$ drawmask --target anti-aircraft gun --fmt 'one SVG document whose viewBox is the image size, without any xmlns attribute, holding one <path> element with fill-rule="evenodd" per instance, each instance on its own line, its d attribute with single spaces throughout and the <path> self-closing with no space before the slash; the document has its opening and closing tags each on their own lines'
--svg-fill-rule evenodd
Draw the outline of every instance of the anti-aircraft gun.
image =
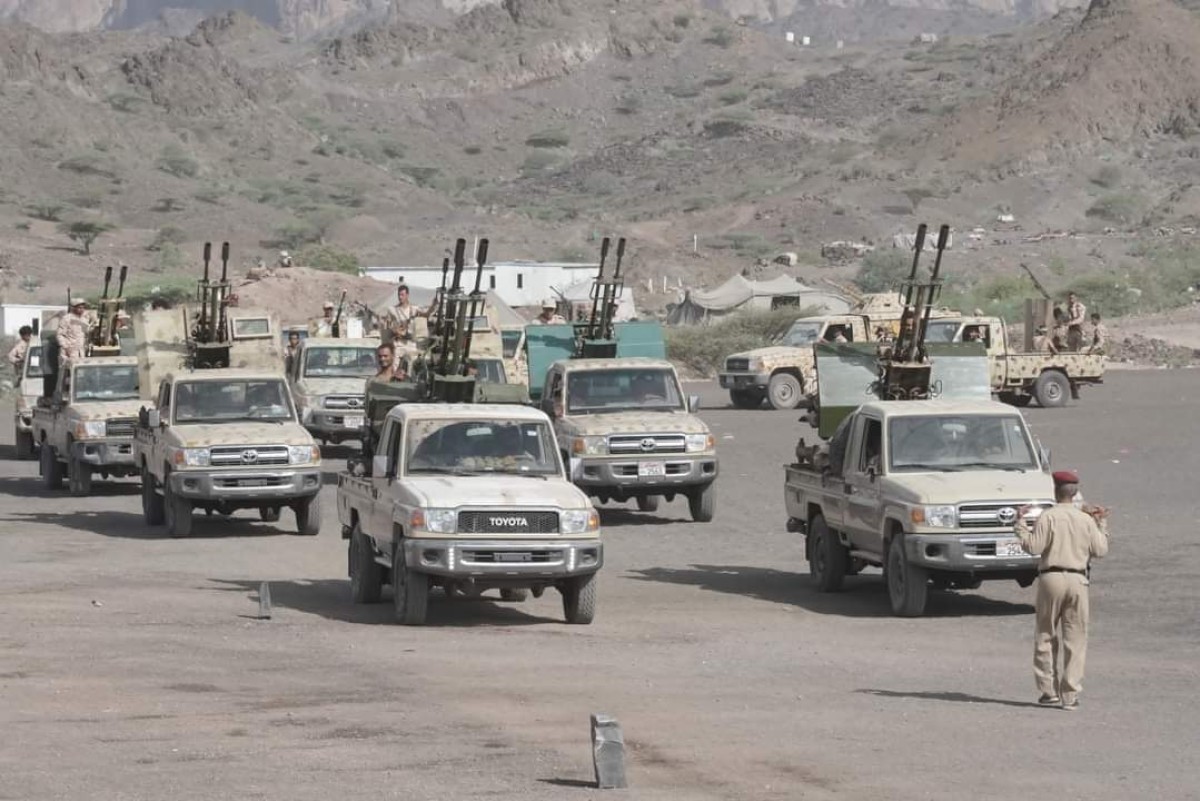
<svg viewBox="0 0 1200 801">
<path fill-rule="evenodd" d="M 113 273 L 113 266 L 106 266 L 103 292 L 97 303 L 98 325 L 89 333 L 88 356 L 116 356 L 121 354 L 120 338 L 117 331 L 119 318 L 123 315 L 124 309 L 123 293 L 128 269 L 127 265 L 121 264 L 116 292 L 110 296 L 110 290 Z"/>
<path fill-rule="evenodd" d="M 230 345 L 227 322 L 227 309 L 231 288 L 228 278 L 229 242 L 223 242 L 221 253 L 222 267 L 220 281 L 210 280 L 210 268 L 212 249 L 210 242 L 205 242 L 203 250 L 204 273 L 197 285 L 196 300 L 198 311 L 194 320 L 188 326 L 185 312 L 185 327 L 190 333 L 188 344 L 188 366 L 194 369 L 230 367 Z"/>
</svg>

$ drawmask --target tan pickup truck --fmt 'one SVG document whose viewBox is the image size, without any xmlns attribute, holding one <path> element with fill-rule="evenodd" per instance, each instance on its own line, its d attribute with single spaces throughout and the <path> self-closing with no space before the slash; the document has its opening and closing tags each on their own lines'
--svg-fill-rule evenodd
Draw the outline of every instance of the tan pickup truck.
<svg viewBox="0 0 1200 801">
<path fill-rule="evenodd" d="M 425 623 L 431 588 L 440 586 L 446 595 L 476 595 L 499 588 L 502 601 L 520 601 L 554 587 L 561 595 L 567 623 L 591 624 L 596 607 L 596 574 L 604 562 L 598 515 L 587 496 L 568 481 L 549 419 L 540 411 L 520 405 L 402 403 L 386 412 L 377 449 L 363 476 L 344 471 L 339 477 L 337 504 L 344 539 L 349 539 L 348 567 L 353 603 L 379 603 L 384 585 L 392 585 L 396 622 L 415 626 Z"/>
<path fill-rule="evenodd" d="M 60 489 L 65 473 L 71 495 L 90 495 L 94 473 L 104 478 L 136 475 L 132 445 L 133 431 L 139 410 L 145 404 L 139 392 L 137 360 L 131 357 L 96 357 L 71 362 L 58 369 L 54 393 L 48 398 L 38 397 L 32 411 L 31 427 L 33 439 L 40 447 L 40 467 L 42 479 L 47 489 Z"/>
<path fill-rule="evenodd" d="M 975 589 L 984 580 L 1009 579 L 1027 587 L 1036 578 L 1038 558 L 1024 552 L 1013 531 L 1018 509 L 1030 505 L 1030 521 L 1055 502 L 1048 455 L 1035 440 L 1019 411 L 997 401 L 875 401 L 863 404 L 841 421 L 826 448 L 797 448 L 797 462 L 785 467 L 784 497 L 789 531 L 804 533 L 809 570 L 820 592 L 836 592 L 846 577 L 872 565 L 882 567 L 893 613 L 900 616 L 923 615 L 930 585 L 951 589 Z"/>
<path fill-rule="evenodd" d="M 366 382 L 377 373 L 376 350 L 380 341 L 372 339 L 309 338 L 302 341 L 288 373 L 288 379 L 303 425 L 315 437 L 323 442 L 339 443 L 360 438 L 364 420 L 365 392 Z"/>
</svg>

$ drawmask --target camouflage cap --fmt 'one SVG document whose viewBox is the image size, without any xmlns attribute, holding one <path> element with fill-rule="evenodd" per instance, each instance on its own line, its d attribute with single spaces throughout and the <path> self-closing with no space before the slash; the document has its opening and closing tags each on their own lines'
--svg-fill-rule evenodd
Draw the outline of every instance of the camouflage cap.
<svg viewBox="0 0 1200 801">
<path fill-rule="evenodd" d="M 87 306 L 89 305 L 86 299 L 81 297 L 71 297 L 69 303 L 71 307 L 82 306 Z"/>
</svg>

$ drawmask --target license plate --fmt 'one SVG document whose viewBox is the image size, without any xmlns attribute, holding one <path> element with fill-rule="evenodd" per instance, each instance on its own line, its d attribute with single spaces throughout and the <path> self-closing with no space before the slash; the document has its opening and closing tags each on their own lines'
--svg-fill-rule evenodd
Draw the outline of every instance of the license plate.
<svg viewBox="0 0 1200 801">
<path fill-rule="evenodd" d="M 239 486 L 246 487 L 262 487 L 267 486 L 267 479 L 243 479 L 239 481 Z"/>
<path fill-rule="evenodd" d="M 639 462 L 638 467 L 638 477 L 660 477 L 665 476 L 665 463 L 660 461 L 653 462 Z"/>
<path fill-rule="evenodd" d="M 345 428 L 352 428 L 357 429 L 362 427 L 364 423 L 364 416 L 346 416 L 344 419 L 343 424 Z"/>
<path fill-rule="evenodd" d="M 532 562 L 532 553 L 523 553 L 497 552 L 496 557 L 497 561 L 504 562 Z"/>
<path fill-rule="evenodd" d="M 1028 555 L 1024 550 L 1018 540 L 1013 539 L 1011 540 L 1001 540 L 996 542 L 996 553 L 997 557 L 1019 557 Z"/>
</svg>

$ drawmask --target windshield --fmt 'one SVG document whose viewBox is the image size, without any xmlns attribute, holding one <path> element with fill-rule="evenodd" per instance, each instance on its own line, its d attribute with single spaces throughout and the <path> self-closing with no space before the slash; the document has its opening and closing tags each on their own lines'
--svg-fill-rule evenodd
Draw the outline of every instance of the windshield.
<svg viewBox="0 0 1200 801">
<path fill-rule="evenodd" d="M 683 408 L 681 394 L 674 373 L 669 369 L 653 367 L 570 371 L 567 377 L 567 412 L 576 413 L 607 412 L 647 409 L 679 410 Z"/>
<path fill-rule="evenodd" d="M 523 335 L 523 331 L 519 330 L 506 330 L 501 332 L 502 345 L 503 351 L 503 357 L 507 359 L 514 358 L 517 354 L 519 344 Z"/>
<path fill-rule="evenodd" d="M 542 422 L 515 421 L 430 419 L 413 421 L 407 431 L 406 465 L 408 474 L 462 474 L 497 473 L 542 475 L 560 474 L 560 468 L 552 434 L 548 425 Z"/>
<path fill-rule="evenodd" d="M 304 377 L 371 377 L 377 373 L 376 358 L 374 349 L 365 347 L 361 348 L 338 348 L 314 347 L 306 350 L 305 354 Z"/>
<path fill-rule="evenodd" d="M 31 345 L 27 351 L 26 360 L 26 377 L 33 378 L 40 378 L 46 375 L 44 368 L 42 357 L 42 348 L 40 345 L 36 346 Z"/>
<path fill-rule="evenodd" d="M 954 320 L 949 321 L 930 321 L 927 328 L 926 342 L 951 343 L 957 340 L 955 338 L 962 321 Z"/>
<path fill-rule="evenodd" d="M 815 342 L 821 330 L 822 324 L 818 322 L 810 322 L 796 321 L 780 340 L 781 345 L 796 347 L 801 347 Z"/>
<path fill-rule="evenodd" d="M 218 423 L 238 421 L 290 421 L 295 418 L 284 382 L 275 379 L 247 380 L 184 382 L 176 384 L 174 403 L 174 422 L 179 423 Z"/>
<path fill-rule="evenodd" d="M 72 374 L 74 397 L 75 401 L 136 399 L 139 398 L 137 365 L 107 365 L 90 367 L 77 367 Z"/>
<path fill-rule="evenodd" d="M 501 359 L 483 358 L 485 359 L 472 359 L 476 368 L 476 377 L 478 382 L 483 383 L 496 383 L 498 384 L 507 383 L 504 365 Z"/>
<path fill-rule="evenodd" d="M 889 462 L 892 472 L 917 472 L 932 471 L 951 472 L 972 469 L 1031 470 L 1038 468 L 1022 418 L 1017 415 L 970 415 L 942 416 L 896 417 L 889 422 Z"/>
</svg>

